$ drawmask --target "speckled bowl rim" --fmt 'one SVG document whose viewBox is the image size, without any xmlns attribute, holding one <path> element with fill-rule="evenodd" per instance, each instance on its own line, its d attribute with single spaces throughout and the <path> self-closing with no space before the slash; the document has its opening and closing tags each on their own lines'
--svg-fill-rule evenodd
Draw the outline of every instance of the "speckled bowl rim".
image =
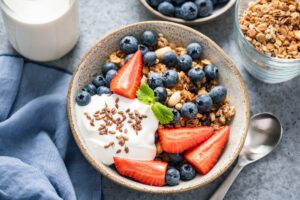
<svg viewBox="0 0 300 200">
<path fill-rule="evenodd" d="M 214 42 L 206 36 L 195 30 L 186 26 L 170 22 L 162 21 L 146 21 L 132 24 L 125 26 L 113 32 L 106 35 L 96 42 L 83 56 L 74 72 L 71 80 L 69 84 L 67 99 L 67 110 L 70 127 L 76 143 L 79 148 L 85 157 L 96 170 L 106 177 L 119 184 L 126 187 L 137 191 L 144 192 L 160 194 L 168 194 L 184 192 L 203 186 L 215 180 L 227 170 L 233 163 L 238 156 L 242 148 L 246 138 L 250 120 L 250 106 L 248 93 L 245 85 L 241 75 L 236 66 L 221 48 Z M 126 28 L 130 28 L 140 24 L 166 24 L 180 28 L 190 32 L 203 38 L 207 41 L 222 54 L 223 58 L 229 63 L 230 63 L 230 67 L 235 75 L 238 79 L 244 95 L 246 108 L 245 115 L 246 113 L 246 118 L 245 127 L 241 136 L 238 147 L 235 151 L 230 160 L 227 161 L 227 163 L 223 164 L 217 172 L 211 176 L 211 178 L 201 183 L 192 185 L 184 188 L 180 188 L 174 189 L 171 187 L 168 189 L 159 189 L 162 187 L 156 187 L 140 184 L 142 185 L 137 185 L 126 181 L 127 179 L 122 180 L 119 175 L 115 175 L 108 172 L 105 168 L 109 168 L 101 163 L 97 163 L 88 152 L 88 151 L 81 142 L 78 134 L 75 129 L 73 125 L 73 118 L 71 114 L 71 99 L 72 87 L 74 79 L 81 65 L 97 45 L 99 43 L 110 35 L 114 34 L 121 31 Z"/>
<path fill-rule="evenodd" d="M 207 23 L 215 20 L 219 17 L 224 14 L 235 4 L 236 0 L 230 0 L 221 8 L 219 8 L 223 10 L 222 11 L 216 14 L 213 14 L 207 17 L 195 19 L 196 20 L 186 20 L 173 17 L 169 17 L 165 15 L 162 14 L 150 6 L 146 1 L 147 0 L 139 0 L 142 5 L 153 15 L 159 18 L 164 20 L 178 23 L 188 25 L 198 25 Z"/>
</svg>

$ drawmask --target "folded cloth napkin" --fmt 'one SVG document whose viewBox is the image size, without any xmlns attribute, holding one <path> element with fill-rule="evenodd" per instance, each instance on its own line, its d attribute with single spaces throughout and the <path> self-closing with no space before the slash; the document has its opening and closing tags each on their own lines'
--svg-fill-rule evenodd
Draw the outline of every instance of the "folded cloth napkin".
<svg viewBox="0 0 300 200">
<path fill-rule="evenodd" d="M 76 199 L 91 200 L 97 200 L 101 199 L 101 175 L 89 165 L 78 149 L 71 135 L 68 123 L 66 108 L 66 98 L 68 85 L 71 75 L 61 70 L 27 61 L 19 57 L 1 55 L 0 58 L 0 200 L 36 200 L 40 199 L 47 200 L 72 200 Z"/>
</svg>

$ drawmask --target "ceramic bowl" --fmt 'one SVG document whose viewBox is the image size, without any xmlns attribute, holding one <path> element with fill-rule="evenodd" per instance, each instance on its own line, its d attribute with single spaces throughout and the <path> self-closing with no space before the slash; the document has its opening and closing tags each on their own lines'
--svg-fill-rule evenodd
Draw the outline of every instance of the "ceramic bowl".
<svg viewBox="0 0 300 200">
<path fill-rule="evenodd" d="M 71 129 L 77 144 L 88 161 L 102 174 L 112 180 L 122 185 L 138 191 L 157 193 L 175 193 L 190 190 L 204 185 L 214 180 L 227 170 L 237 157 L 244 143 L 248 128 L 249 120 L 249 103 L 247 91 L 242 78 L 235 65 L 222 49 L 206 36 L 188 27 L 174 23 L 158 21 L 150 21 L 146 22 L 142 22 L 126 26 L 106 36 L 95 44 L 84 56 L 75 71 L 71 80 L 68 93 L 68 113 Z M 191 42 L 197 42 L 201 43 L 204 49 L 204 53 L 203 57 L 210 59 L 215 64 L 219 67 L 220 78 L 219 79 L 220 83 L 226 87 L 228 91 L 228 99 L 230 103 L 236 107 L 236 115 L 231 124 L 231 134 L 227 145 L 221 157 L 213 169 L 207 175 L 199 175 L 191 181 L 183 182 L 176 186 L 170 187 L 169 186 L 159 187 L 145 185 L 119 175 L 115 170 L 101 163 L 96 162 L 85 143 L 81 135 L 78 131 L 79 129 L 76 123 L 75 106 L 75 98 L 78 91 L 85 85 L 91 81 L 94 75 L 101 73 L 101 67 L 111 53 L 119 49 L 119 42 L 121 38 L 127 35 L 140 35 L 143 30 L 151 29 L 159 33 L 163 33 L 165 37 L 174 42 L 180 43 L 184 46 Z"/>
<path fill-rule="evenodd" d="M 213 15 L 207 16 L 209 17 L 198 18 L 194 20 L 186 20 L 178 18 L 172 17 L 167 16 L 162 14 L 156 10 L 147 3 L 147 0 L 139 0 L 142 5 L 153 15 L 163 20 L 174 22 L 187 25 L 198 25 L 210 22 L 216 19 L 227 11 L 235 4 L 236 0 L 230 0 L 225 4 L 221 6 L 217 6 L 214 10 L 212 14 Z"/>
</svg>

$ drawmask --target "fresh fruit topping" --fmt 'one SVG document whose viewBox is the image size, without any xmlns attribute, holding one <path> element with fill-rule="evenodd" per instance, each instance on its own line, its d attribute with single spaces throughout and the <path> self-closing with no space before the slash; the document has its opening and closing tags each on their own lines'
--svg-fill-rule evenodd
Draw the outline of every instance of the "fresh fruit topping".
<svg viewBox="0 0 300 200">
<path fill-rule="evenodd" d="M 114 63 L 108 62 L 110 63 L 105 63 L 102 68 L 102 73 L 104 77 L 108 71 L 113 70 L 118 71 L 118 68 L 116 64 Z M 101 86 L 103 86 L 102 84 Z"/>
<path fill-rule="evenodd" d="M 166 175 L 166 181 L 167 185 L 172 186 L 178 185 L 179 183 L 180 178 L 180 174 L 178 170 L 172 167 L 168 169 Z"/>
<path fill-rule="evenodd" d="M 173 87 L 177 84 L 179 77 L 178 78 L 178 73 L 174 70 L 168 70 L 164 72 L 163 75 L 163 82 L 165 86 L 165 87 L 169 88 Z"/>
<path fill-rule="evenodd" d="M 163 85 L 163 77 L 157 73 L 151 73 L 149 76 L 147 81 L 149 85 L 152 89 L 155 89 L 157 87 L 162 87 Z"/>
<path fill-rule="evenodd" d="M 103 94 L 110 94 L 111 92 L 111 90 L 107 87 L 103 86 L 99 86 L 101 87 L 97 88 L 97 92 L 96 93 L 100 96 Z"/>
<path fill-rule="evenodd" d="M 147 0 L 147 1 L 150 5 L 151 6 L 155 8 L 161 3 L 165 0 Z"/>
<path fill-rule="evenodd" d="M 106 86 L 106 82 L 105 78 L 101 75 L 99 75 L 95 77 L 92 82 L 96 87 L 105 86 Z"/>
<path fill-rule="evenodd" d="M 151 47 L 156 46 L 157 42 L 157 34 L 155 32 L 148 30 L 147 30 L 143 32 L 141 36 L 141 42 L 146 45 Z"/>
<path fill-rule="evenodd" d="M 172 163 L 172 164 L 176 165 L 182 162 L 183 162 L 184 158 L 182 154 L 176 154 L 170 153 L 169 156 L 170 160 Z"/>
<path fill-rule="evenodd" d="M 167 97 L 167 92 L 165 88 L 161 87 L 158 87 L 154 89 L 155 99 L 158 103 L 159 102 L 164 103 L 166 101 Z"/>
<path fill-rule="evenodd" d="M 135 180 L 140 182 L 144 184 L 155 186 L 161 186 L 165 185 L 165 180 L 167 168 L 167 163 L 160 161 L 143 161 L 131 160 L 122 158 L 114 157 L 114 162 L 117 170 L 120 174 L 124 176 L 133 178 Z"/>
<path fill-rule="evenodd" d="M 186 20 L 192 20 L 197 18 L 198 14 L 198 8 L 195 3 L 191 2 L 187 2 L 183 4 L 182 3 L 181 10 L 181 17 Z"/>
<path fill-rule="evenodd" d="M 182 71 L 186 71 L 185 72 L 189 70 L 192 66 L 192 57 L 186 54 L 182 54 L 184 55 L 180 55 L 177 60 L 178 60 L 178 69 Z"/>
<path fill-rule="evenodd" d="M 186 1 L 187 0 L 172 0 L 170 1 L 176 5 L 180 5 Z"/>
<path fill-rule="evenodd" d="M 161 124 L 167 124 L 171 122 L 173 118 L 173 116 L 172 109 L 167 107 L 164 105 L 160 103 L 155 101 L 155 95 L 153 90 L 146 84 L 142 84 L 138 91 L 137 92 L 137 97 L 139 101 L 143 102 L 148 105 L 152 105 L 151 108 L 154 114 Z"/>
<path fill-rule="evenodd" d="M 110 70 L 107 72 L 105 77 L 106 81 L 106 85 L 109 86 L 111 82 L 111 81 L 113 78 L 117 73 L 117 71 L 112 69 L 113 70 Z"/>
<path fill-rule="evenodd" d="M 96 94 L 96 89 L 95 85 L 91 84 L 86 85 L 83 89 L 85 91 L 86 91 L 92 96 Z"/>
<path fill-rule="evenodd" d="M 188 71 L 188 76 L 192 81 L 196 83 L 197 82 L 201 82 L 205 76 L 205 74 L 203 70 L 199 68 L 193 68 Z"/>
<path fill-rule="evenodd" d="M 163 2 L 159 4 L 158 7 L 158 11 L 163 14 L 167 16 L 174 16 L 175 8 L 171 3 L 167 2 Z"/>
<path fill-rule="evenodd" d="M 181 7 L 175 7 L 175 9 L 174 14 L 176 18 L 182 18 L 182 16 L 181 12 L 181 10 L 182 12 Z"/>
<path fill-rule="evenodd" d="M 121 39 L 120 44 L 120 49 L 127 54 L 130 54 L 136 52 L 138 48 L 138 41 L 135 37 L 131 36 L 125 36 L 125 37 Z"/>
<path fill-rule="evenodd" d="M 184 164 L 180 167 L 179 172 L 180 172 L 180 176 L 181 180 L 185 181 L 192 180 L 196 175 L 196 171 L 192 165 L 185 163 L 187 164 Z"/>
<path fill-rule="evenodd" d="M 165 67 L 174 67 L 177 63 L 177 57 L 175 52 L 173 51 L 170 51 L 163 53 L 161 57 L 161 63 L 165 65 L 167 66 Z"/>
<path fill-rule="evenodd" d="M 210 97 L 211 97 L 214 104 L 218 104 L 222 102 L 225 98 L 227 94 L 227 91 L 225 87 L 220 85 L 221 86 L 217 86 L 211 89 L 209 93 Z"/>
<path fill-rule="evenodd" d="M 171 120 L 171 124 L 175 124 L 179 121 L 181 116 L 179 111 L 176 109 L 172 109 L 173 117 L 172 122 Z"/>
<path fill-rule="evenodd" d="M 146 53 L 143 57 L 143 61 L 145 66 L 152 66 L 155 62 L 157 57 L 155 52 L 150 51 Z"/>
<path fill-rule="evenodd" d="M 213 64 L 208 64 L 210 65 L 206 65 L 204 68 L 205 75 L 208 80 L 216 80 L 218 77 L 218 68 Z"/>
<path fill-rule="evenodd" d="M 230 133 L 230 129 L 229 126 L 224 126 L 218 130 L 207 140 L 198 146 L 190 150 L 186 153 L 185 154 L 185 159 L 196 168 L 197 171 L 202 174 L 206 174 L 214 167 L 218 160 L 229 138 Z"/>
<path fill-rule="evenodd" d="M 133 52 L 132 54 L 128 54 L 125 58 L 125 63 L 129 61 L 129 59 L 133 56 Z"/>
<path fill-rule="evenodd" d="M 203 94 L 198 96 L 197 96 L 195 101 L 199 112 L 202 113 L 209 112 L 211 110 L 213 103 L 212 99 L 211 98 L 208 94 Z"/>
<path fill-rule="evenodd" d="M 202 46 L 198 43 L 190 43 L 187 47 L 187 51 L 188 55 L 189 55 L 194 59 L 199 59 L 201 57 L 202 51 Z"/>
<path fill-rule="evenodd" d="M 195 104 L 191 102 L 188 102 L 184 104 L 183 105 L 181 109 L 181 112 L 182 116 L 188 119 L 192 119 L 192 118 L 196 117 L 197 113 L 198 113 L 198 109 L 196 105 Z"/>
<path fill-rule="evenodd" d="M 195 3 L 198 7 L 199 12 L 198 16 L 201 17 L 206 17 L 211 15 L 213 11 L 213 4 L 211 0 L 195 0 Z"/>
<path fill-rule="evenodd" d="M 115 75 L 110 84 L 110 87 L 113 92 L 120 95 L 128 98 L 133 99 L 136 97 L 136 93 L 140 86 L 142 75 L 143 64 L 142 61 L 142 53 L 141 51 L 137 51 L 127 63 L 119 69 L 118 73 Z"/>
<path fill-rule="evenodd" d="M 90 103 L 91 99 L 91 95 L 86 91 L 82 91 L 81 89 L 76 97 L 76 101 L 79 106 L 85 106 Z"/>
<path fill-rule="evenodd" d="M 209 127 L 201 126 L 197 127 L 193 127 L 173 128 L 162 128 L 158 129 L 158 132 L 161 145 L 164 151 L 170 153 L 180 153 L 197 145 L 208 139 L 213 133 L 213 128 Z"/>
<path fill-rule="evenodd" d="M 142 52 L 143 57 L 149 50 L 149 48 L 143 44 L 139 44 L 138 46 L 138 50 L 141 50 Z"/>
</svg>

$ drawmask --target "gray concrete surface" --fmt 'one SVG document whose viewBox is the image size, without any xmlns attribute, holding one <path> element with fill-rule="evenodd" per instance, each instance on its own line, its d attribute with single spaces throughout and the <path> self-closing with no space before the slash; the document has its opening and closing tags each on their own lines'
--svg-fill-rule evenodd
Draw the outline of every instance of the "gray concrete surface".
<svg viewBox="0 0 300 200">
<path fill-rule="evenodd" d="M 280 118 L 283 124 L 284 130 L 284 134 L 282 142 L 274 152 L 264 159 L 248 167 L 241 173 L 236 181 L 231 188 L 225 199 L 228 200 L 300 200 L 300 162 L 300 113 L 298 109 L 300 108 L 300 77 L 294 79 L 282 84 L 271 85 L 265 84 L 256 80 L 247 73 L 243 67 L 243 58 L 238 55 L 238 51 L 234 41 L 233 32 L 234 9 L 232 9 L 216 21 L 212 23 L 199 26 L 195 28 L 208 36 L 223 48 L 230 56 L 234 60 L 243 76 L 248 88 L 251 102 L 252 113 L 264 111 L 272 112 Z M 80 4 L 81 28 L 81 36 L 77 45 L 70 53 L 59 60 L 49 63 L 54 65 L 63 67 L 71 71 L 75 68 L 85 51 L 96 41 L 108 33 L 122 26 L 135 22 L 155 19 L 139 4 L 138 0 L 79 0 Z M 181 200 L 203 200 L 208 199 L 225 177 L 227 173 L 214 182 L 202 188 L 181 194 L 171 195 L 157 195 L 141 193 L 133 191 L 118 185 L 103 177 L 103 191 L 106 200 L 133 200 L 137 199 L 150 200 L 168 199 Z M 15 53 L 7 41 L 2 20 L 0 17 L 0 54 L 5 53 Z"/>
</svg>

